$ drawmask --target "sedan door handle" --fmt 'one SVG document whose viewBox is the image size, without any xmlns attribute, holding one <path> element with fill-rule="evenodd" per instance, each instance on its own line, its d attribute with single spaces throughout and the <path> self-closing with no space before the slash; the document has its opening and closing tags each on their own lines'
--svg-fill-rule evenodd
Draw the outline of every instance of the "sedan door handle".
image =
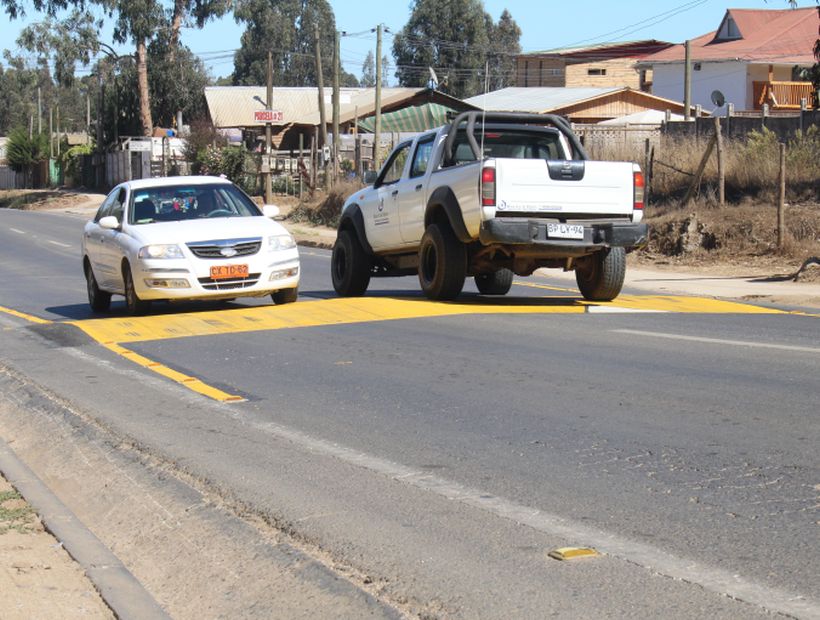
<svg viewBox="0 0 820 620">
<path fill-rule="evenodd" d="M 415 191 L 421 191 L 424 185 L 420 184 L 415 187 Z"/>
</svg>

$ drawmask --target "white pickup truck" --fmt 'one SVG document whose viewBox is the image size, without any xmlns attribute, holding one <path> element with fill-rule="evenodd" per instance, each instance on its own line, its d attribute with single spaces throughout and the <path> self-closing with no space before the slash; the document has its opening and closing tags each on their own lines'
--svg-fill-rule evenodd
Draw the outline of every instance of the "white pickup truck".
<svg viewBox="0 0 820 620">
<path fill-rule="evenodd" d="M 552 115 L 468 112 L 458 115 L 450 124 L 399 144 L 389 156 L 372 185 L 351 195 L 344 204 L 331 262 L 333 288 L 342 296 L 363 295 L 372 277 L 418 274 L 422 290 L 429 299 L 448 300 L 459 296 L 467 276 L 473 276 L 480 294 L 503 295 L 510 290 L 514 274 L 526 277 L 542 266 L 575 270 L 579 289 L 587 300 L 609 301 L 621 292 L 626 268 L 625 253 L 646 244 L 649 228 L 641 222 L 644 205 L 644 178 L 637 163 L 592 161 L 564 118 Z"/>
</svg>

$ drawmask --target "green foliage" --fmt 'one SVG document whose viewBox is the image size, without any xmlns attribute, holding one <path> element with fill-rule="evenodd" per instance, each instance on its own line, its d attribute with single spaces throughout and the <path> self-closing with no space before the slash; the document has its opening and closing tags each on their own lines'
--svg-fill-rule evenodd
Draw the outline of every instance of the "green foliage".
<svg viewBox="0 0 820 620">
<path fill-rule="evenodd" d="M 77 145 L 72 147 L 67 150 L 62 152 L 60 159 L 63 169 L 65 177 L 79 180 L 81 175 L 80 160 L 80 155 L 90 155 L 93 151 L 93 146 L 86 144 L 84 145 Z"/>
<path fill-rule="evenodd" d="M 249 194 L 257 194 L 257 182 L 255 161 L 248 151 L 242 146 L 229 146 L 220 148 L 209 145 L 201 156 L 200 173 L 204 175 L 225 176 Z"/>
<path fill-rule="evenodd" d="M 44 160 L 48 157 L 48 147 L 49 149 L 48 136 L 45 134 L 35 134 L 30 138 L 27 129 L 19 127 L 12 130 L 8 137 L 7 148 L 7 159 L 11 167 L 18 172 L 28 171 L 30 167 L 34 164 Z"/>
<path fill-rule="evenodd" d="M 67 18 L 60 20 L 49 16 L 43 22 L 36 22 L 23 29 L 16 42 L 20 47 L 36 54 L 41 64 L 53 64 L 55 77 L 58 84 L 70 86 L 74 80 L 74 71 L 77 64 L 89 65 L 93 56 L 100 50 L 98 35 L 103 21 L 97 20 L 89 11 L 74 9 Z"/>
<path fill-rule="evenodd" d="M 323 63 L 323 76 L 326 84 L 331 80 L 332 65 L 330 61 L 335 43 L 335 16 L 327 0 L 238 0 L 234 13 L 236 21 L 245 25 L 245 30 L 241 37 L 241 47 L 235 54 L 233 80 L 234 85 L 263 85 L 267 83 L 267 52 L 271 50 L 273 61 L 273 86 L 312 86 L 318 84 L 315 63 L 314 24 L 318 24 Z"/>
<path fill-rule="evenodd" d="M 521 52 L 520 40 L 521 30 L 506 8 L 500 16 L 498 24 L 493 24 L 490 16 L 486 14 L 487 27 L 490 43 L 487 59 L 489 70 L 489 91 L 498 90 L 515 84 L 515 55 Z"/>
<path fill-rule="evenodd" d="M 428 67 L 434 68 L 439 79 L 439 88 L 459 98 L 472 96 L 483 91 L 485 64 L 488 58 L 494 59 L 497 71 L 505 71 L 504 67 L 499 68 L 497 60 L 504 54 L 520 49 L 518 39 L 520 32 L 507 11 L 497 26 L 493 25 L 492 20 L 485 12 L 482 0 L 452 0 L 444 3 L 439 0 L 415 0 L 412 6 L 412 14 L 407 24 L 394 38 L 393 53 L 398 68 L 396 74 L 402 86 L 422 87 L 428 80 Z"/>
</svg>

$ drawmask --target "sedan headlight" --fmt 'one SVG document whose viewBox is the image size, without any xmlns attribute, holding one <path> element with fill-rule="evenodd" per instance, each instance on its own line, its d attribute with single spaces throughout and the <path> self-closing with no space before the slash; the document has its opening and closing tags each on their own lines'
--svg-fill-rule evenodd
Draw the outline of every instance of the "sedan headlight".
<svg viewBox="0 0 820 620">
<path fill-rule="evenodd" d="M 269 239 L 268 248 L 271 252 L 290 249 L 296 247 L 295 239 L 289 234 L 271 236 Z"/>
<path fill-rule="evenodd" d="M 174 244 L 155 244 L 151 245 L 145 246 L 139 250 L 138 257 L 141 259 L 175 259 L 184 258 L 182 251 L 178 245 Z"/>
</svg>

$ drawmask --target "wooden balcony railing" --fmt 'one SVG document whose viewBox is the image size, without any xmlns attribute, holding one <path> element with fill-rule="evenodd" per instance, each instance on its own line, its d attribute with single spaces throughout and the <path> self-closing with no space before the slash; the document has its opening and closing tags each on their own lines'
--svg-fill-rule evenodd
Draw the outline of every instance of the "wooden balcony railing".
<svg viewBox="0 0 820 620">
<path fill-rule="evenodd" d="M 812 106 L 813 86 L 811 82 L 775 81 L 765 82 L 753 81 L 754 106 L 756 110 L 762 109 L 763 104 L 768 104 L 771 110 L 799 110 L 801 106 L 801 100 L 806 99 L 808 106 Z"/>
</svg>

